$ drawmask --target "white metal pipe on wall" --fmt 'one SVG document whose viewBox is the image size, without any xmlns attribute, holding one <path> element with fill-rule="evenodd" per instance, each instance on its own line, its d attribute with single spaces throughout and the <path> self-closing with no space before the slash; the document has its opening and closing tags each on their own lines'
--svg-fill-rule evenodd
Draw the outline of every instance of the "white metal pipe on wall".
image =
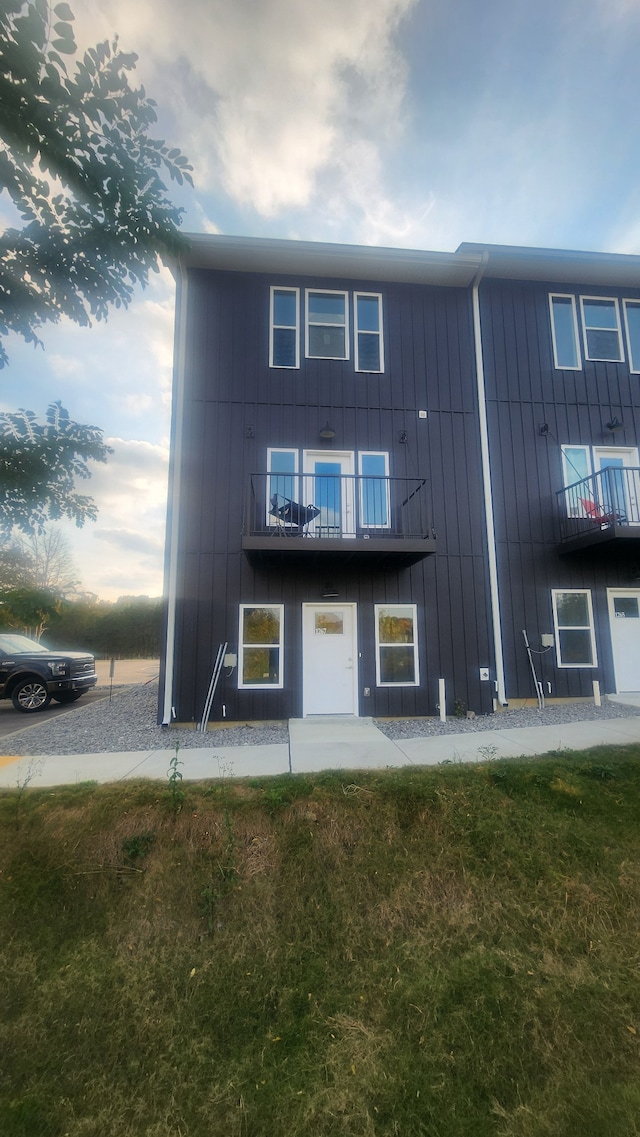
<svg viewBox="0 0 640 1137">
<path fill-rule="evenodd" d="M 505 685 L 504 659 L 501 623 L 497 557 L 488 434 L 487 414 L 479 298 L 479 285 L 487 258 L 486 252 L 483 258 L 483 264 L 472 287 L 473 318 L 478 406 L 483 484 L 485 526 L 487 543 L 491 614 L 495 660 L 497 695 L 498 701 L 503 705 L 507 704 Z"/>
</svg>

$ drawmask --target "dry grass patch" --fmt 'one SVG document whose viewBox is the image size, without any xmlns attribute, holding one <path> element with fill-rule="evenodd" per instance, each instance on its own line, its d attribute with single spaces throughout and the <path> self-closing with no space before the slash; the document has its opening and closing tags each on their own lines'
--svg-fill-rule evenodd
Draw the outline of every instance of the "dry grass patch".
<svg viewBox="0 0 640 1137">
<path fill-rule="evenodd" d="M 360 774 L 356 783 L 338 774 L 188 785 L 178 800 L 153 783 L 0 794 L 0 1045 L 4 1078 L 0 1091 L 0 1132 L 6 1137 L 321 1137 L 627 1137 L 638 1132 L 640 925 L 640 757 L 632 748 L 626 753 L 551 758 L 547 761 Z"/>
</svg>

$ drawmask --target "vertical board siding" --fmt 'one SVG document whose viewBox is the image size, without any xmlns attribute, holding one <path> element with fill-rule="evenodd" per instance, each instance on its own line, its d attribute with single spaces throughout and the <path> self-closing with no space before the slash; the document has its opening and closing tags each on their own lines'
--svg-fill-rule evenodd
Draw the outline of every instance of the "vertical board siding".
<svg viewBox="0 0 640 1137">
<path fill-rule="evenodd" d="M 535 657 L 539 676 L 556 697 L 584 697 L 592 695 L 592 681 L 598 678 L 604 691 L 615 690 L 607 609 L 606 590 L 611 587 L 638 587 L 638 554 L 617 546 L 604 552 L 561 555 L 558 549 L 559 521 L 556 493 L 563 485 L 561 445 L 637 446 L 640 421 L 640 385 L 630 376 L 628 363 L 584 361 L 579 372 L 554 369 L 548 297 L 549 292 L 630 297 L 640 295 L 628 289 L 487 280 L 480 289 L 491 461 L 495 502 L 500 598 L 509 700 L 536 697 L 521 631 L 526 628 L 532 646 L 540 649 L 540 636 L 553 630 L 551 595 L 552 588 L 584 588 L 591 589 L 598 659 L 597 668 L 557 668 L 554 648 Z M 614 435 L 604 425 L 614 413 L 624 421 L 624 429 Z M 542 422 L 550 427 L 547 436 L 539 435 Z"/>
<path fill-rule="evenodd" d="M 174 699 L 180 722 L 200 718 L 217 645 L 228 639 L 230 651 L 237 651 L 239 603 L 285 603 L 285 690 L 238 691 L 237 674 L 221 676 L 212 717 L 220 717 L 223 702 L 228 719 L 281 719 L 301 714 L 301 606 L 304 601 L 320 600 L 328 579 L 343 599 L 358 603 L 361 714 L 390 715 L 435 715 L 439 677 L 445 677 L 449 693 L 480 713 L 491 709 L 492 684 L 478 682 L 478 667 L 492 665 L 470 297 L 465 289 L 354 281 L 338 281 L 193 270 L 190 279 L 182 512 L 177 635 L 178 644 Z M 391 476 L 428 478 L 439 553 L 409 568 L 377 571 L 327 567 L 252 566 L 241 550 L 241 526 L 249 475 L 264 472 L 268 446 L 305 449 L 389 451 Z M 370 375 L 354 371 L 352 338 L 350 361 L 303 359 L 299 370 L 268 368 L 269 286 L 299 285 L 302 306 L 307 285 L 383 293 L 385 373 Z M 420 670 L 420 687 L 380 688 L 375 687 L 374 603 L 417 603 Z M 319 429 L 328 420 L 337 434 L 332 444 L 320 444 Z M 418 419 L 418 409 L 428 410 L 427 420 Z M 407 443 L 399 443 L 400 431 L 407 431 Z"/>
</svg>

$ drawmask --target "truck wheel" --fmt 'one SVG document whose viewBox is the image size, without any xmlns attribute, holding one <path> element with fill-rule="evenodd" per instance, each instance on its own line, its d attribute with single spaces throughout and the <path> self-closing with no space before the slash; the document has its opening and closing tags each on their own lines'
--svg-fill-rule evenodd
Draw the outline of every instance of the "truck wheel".
<svg viewBox="0 0 640 1137">
<path fill-rule="evenodd" d="M 68 691 L 66 692 L 60 692 L 53 695 L 53 699 L 60 704 L 68 704 L 76 701 L 86 692 L 82 691 Z"/>
<path fill-rule="evenodd" d="M 16 685 L 11 695 L 14 708 L 24 713 L 32 713 L 46 709 L 50 702 L 51 698 L 46 686 L 41 680 L 34 677 L 24 679 Z"/>
</svg>

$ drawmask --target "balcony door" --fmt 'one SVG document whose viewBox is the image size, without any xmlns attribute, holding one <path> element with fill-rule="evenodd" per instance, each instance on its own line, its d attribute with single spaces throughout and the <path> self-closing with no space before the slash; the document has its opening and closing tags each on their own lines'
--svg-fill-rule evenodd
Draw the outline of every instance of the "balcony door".
<svg viewBox="0 0 640 1137">
<path fill-rule="evenodd" d="M 616 692 L 620 693 L 640 690 L 640 589 L 608 589 L 608 596 L 611 638 L 616 686 Z"/>
<path fill-rule="evenodd" d="M 638 465 L 638 453 L 636 448 L 628 448 L 616 447 L 610 448 L 594 447 L 594 472 L 606 471 L 598 481 L 600 499 L 599 504 L 605 513 L 616 514 L 630 524 L 640 524 L 639 490 L 637 469 Z"/>
<path fill-rule="evenodd" d="M 310 532 L 317 537 L 342 538 L 355 537 L 354 452 L 336 452 L 328 451 L 304 451 L 303 462 L 304 503 L 316 506 L 320 512 L 310 526 Z"/>
</svg>

